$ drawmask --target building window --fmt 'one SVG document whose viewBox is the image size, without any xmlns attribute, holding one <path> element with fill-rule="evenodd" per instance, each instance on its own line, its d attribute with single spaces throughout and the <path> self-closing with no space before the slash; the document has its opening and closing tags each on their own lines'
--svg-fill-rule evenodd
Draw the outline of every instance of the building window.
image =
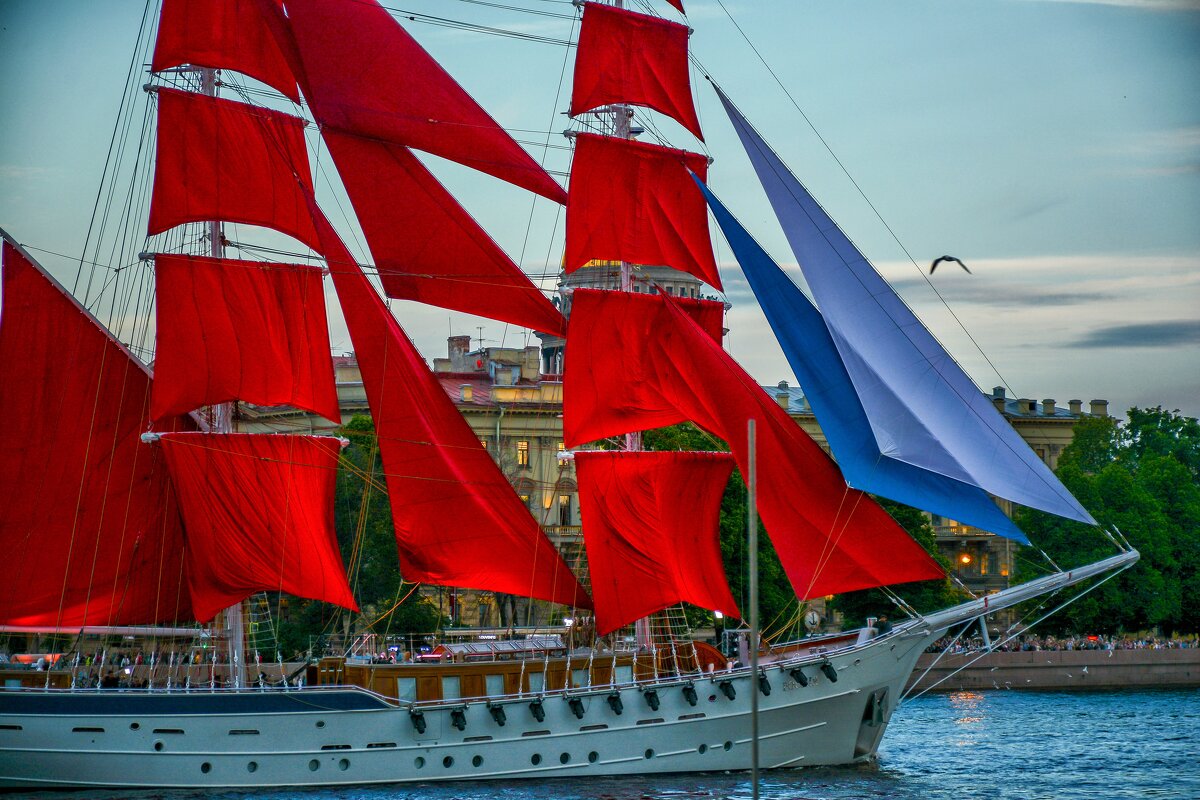
<svg viewBox="0 0 1200 800">
<path fill-rule="evenodd" d="M 529 508 L 530 504 L 530 499 L 532 497 L 528 494 L 520 494 L 519 497 L 523 505 Z"/>
<path fill-rule="evenodd" d="M 529 441 L 517 441 L 517 464 L 519 467 L 528 468 L 530 465 Z"/>
<path fill-rule="evenodd" d="M 488 448 L 488 441 L 482 438 L 479 440 L 482 448 L 486 451 Z"/>
<path fill-rule="evenodd" d="M 559 525 L 564 526 L 568 526 L 572 524 L 571 513 L 571 495 L 559 495 Z"/>
<path fill-rule="evenodd" d="M 981 575 L 987 575 L 989 570 L 989 554 L 985 552 L 980 555 L 979 560 L 979 571 Z"/>
<path fill-rule="evenodd" d="M 561 441 L 557 442 L 557 451 L 560 453 L 565 452 L 565 443 Z"/>
</svg>

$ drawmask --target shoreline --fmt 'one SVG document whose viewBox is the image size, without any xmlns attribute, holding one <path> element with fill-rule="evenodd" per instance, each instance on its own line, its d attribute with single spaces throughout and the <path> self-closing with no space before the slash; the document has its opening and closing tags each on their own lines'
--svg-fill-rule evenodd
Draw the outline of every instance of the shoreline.
<svg viewBox="0 0 1200 800">
<path fill-rule="evenodd" d="M 1200 648 L 1158 649 L 1147 648 L 1126 650 L 1014 651 L 996 651 L 980 658 L 978 653 L 925 653 L 921 655 L 905 690 L 948 692 L 963 690 L 1081 690 L 1143 688 L 1200 688 Z"/>
</svg>

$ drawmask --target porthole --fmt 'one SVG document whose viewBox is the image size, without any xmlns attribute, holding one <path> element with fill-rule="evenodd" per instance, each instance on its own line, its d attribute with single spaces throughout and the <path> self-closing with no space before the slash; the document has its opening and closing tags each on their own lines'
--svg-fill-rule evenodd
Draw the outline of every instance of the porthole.
<svg viewBox="0 0 1200 800">
<path fill-rule="evenodd" d="M 344 771 L 348 770 L 350 763 L 348 759 L 343 758 L 339 760 L 338 764 L 339 770 Z"/>
<path fill-rule="evenodd" d="M 652 759 L 656 752 L 652 749 L 647 749 L 644 753 L 644 759 Z"/>
<path fill-rule="evenodd" d="M 445 768 L 449 768 L 453 766 L 454 760 L 452 756 L 446 756 L 443 760 L 443 765 Z"/>
<path fill-rule="evenodd" d="M 542 760 L 541 754 L 536 753 L 531 756 L 530 762 L 535 766 L 540 764 Z"/>
<path fill-rule="evenodd" d="M 478 767 L 482 765 L 483 761 L 483 757 L 479 755 L 475 755 L 472 760 L 472 764 L 474 767 Z"/>
<path fill-rule="evenodd" d="M 308 765 L 309 770 L 314 772 L 318 770 L 320 766 L 319 760 L 315 759 L 311 759 Z"/>
<path fill-rule="evenodd" d="M 598 760 L 598 751 L 591 751 L 588 755 L 588 763 L 596 763 Z"/>
<path fill-rule="evenodd" d="M 319 728 L 324 728 L 326 724 L 324 721 L 320 720 L 316 722 L 316 727 Z"/>
<path fill-rule="evenodd" d="M 698 747 L 698 753 L 702 755 L 706 753 L 709 747 L 705 744 L 700 744 Z"/>
<path fill-rule="evenodd" d="M 164 747 L 163 741 L 155 741 L 153 747 L 156 752 L 161 752 Z"/>
<path fill-rule="evenodd" d="M 717 697 L 715 694 L 709 696 L 708 700 L 710 703 L 715 702 L 716 702 Z"/>
<path fill-rule="evenodd" d="M 565 752 L 560 755 L 560 763 L 565 764 L 569 763 L 570 759 L 570 754 Z"/>
<path fill-rule="evenodd" d="M 723 748 L 725 751 L 729 751 L 732 749 L 733 745 L 732 741 L 727 741 L 724 742 Z"/>
<path fill-rule="evenodd" d="M 257 762 L 253 761 L 247 763 L 247 771 L 251 773 L 256 772 L 258 768 Z"/>
<path fill-rule="evenodd" d="M 424 757 L 419 756 L 414 759 L 414 764 L 417 769 L 420 769 L 424 767 L 426 762 Z"/>
<path fill-rule="evenodd" d="M 140 729 L 140 724 L 136 722 L 134 722 L 129 725 L 130 729 L 135 731 Z"/>
<path fill-rule="evenodd" d="M 203 762 L 201 765 L 201 772 L 206 774 L 212 771 L 212 767 L 211 763 L 207 762 Z"/>
</svg>

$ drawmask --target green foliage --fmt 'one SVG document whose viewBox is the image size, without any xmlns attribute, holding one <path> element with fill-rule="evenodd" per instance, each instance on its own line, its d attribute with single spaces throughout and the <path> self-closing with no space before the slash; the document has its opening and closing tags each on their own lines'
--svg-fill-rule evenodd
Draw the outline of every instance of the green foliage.
<svg viewBox="0 0 1200 800">
<path fill-rule="evenodd" d="M 343 460 L 338 469 L 335 499 L 335 523 L 339 545 L 355 596 L 365 619 L 372 620 L 391 609 L 411 587 L 402 585 L 393 526 L 373 423 L 369 416 L 356 415 L 339 431 L 351 444 L 342 452 Z M 284 653 L 305 652 L 311 638 L 345 631 L 348 621 L 344 611 L 328 604 L 301 598 L 290 598 L 288 620 L 279 625 L 278 637 Z M 444 622 L 436 607 L 414 593 L 375 626 L 375 633 L 393 635 L 435 632 Z"/>
<path fill-rule="evenodd" d="M 1044 623 L 1051 632 L 1112 633 L 1158 627 L 1168 633 L 1200 631 L 1200 425 L 1197 420 L 1158 408 L 1130 410 L 1124 426 L 1108 418 L 1087 418 L 1078 423 L 1073 443 L 1064 450 L 1056 474 L 1104 528 L 1117 527 L 1142 555 L 1139 564 L 1087 595 Z M 1112 555 L 1112 545 L 1089 527 L 1037 511 L 1024 510 L 1017 522 L 1064 570 Z"/>
<path fill-rule="evenodd" d="M 739 471 L 735 470 L 725 489 L 721 505 L 719 523 L 721 553 L 729 585 L 734 598 L 743 612 L 748 614 L 748 570 L 747 491 Z M 766 631 L 774 620 L 787 620 L 793 615 L 798 602 L 770 540 L 760 522 L 758 542 L 759 588 L 760 618 Z M 728 451 L 727 444 L 690 423 L 645 432 L 643 439 L 645 449 L 661 451 Z"/>
<path fill-rule="evenodd" d="M 965 594 L 951 583 L 947 576 L 941 579 L 897 585 L 889 588 L 918 611 L 924 613 L 953 606 L 967 599 Z M 843 615 L 846 628 L 863 626 L 867 617 L 887 615 L 893 620 L 899 615 L 888 597 L 881 589 L 871 589 L 836 595 L 830 606 Z M 931 554 L 948 573 L 952 570 L 951 562 L 937 551 L 935 534 L 928 517 L 920 510 L 876 496 L 876 501 L 919 543 Z"/>
</svg>

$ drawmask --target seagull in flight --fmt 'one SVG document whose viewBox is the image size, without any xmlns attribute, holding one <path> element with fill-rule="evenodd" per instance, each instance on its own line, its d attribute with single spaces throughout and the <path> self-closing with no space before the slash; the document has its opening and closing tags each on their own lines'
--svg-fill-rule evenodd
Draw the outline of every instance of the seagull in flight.
<svg viewBox="0 0 1200 800">
<path fill-rule="evenodd" d="M 933 261 L 930 268 L 930 274 L 932 275 L 941 262 L 951 262 L 959 264 L 968 274 L 972 274 L 965 264 L 959 259 L 950 255 L 943 255 Z"/>
</svg>

